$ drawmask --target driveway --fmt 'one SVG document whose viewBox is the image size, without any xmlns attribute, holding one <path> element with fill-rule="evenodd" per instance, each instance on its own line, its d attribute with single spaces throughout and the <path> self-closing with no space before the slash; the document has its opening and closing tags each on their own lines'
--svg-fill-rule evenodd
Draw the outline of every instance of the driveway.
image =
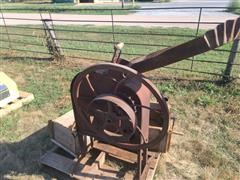
<svg viewBox="0 0 240 180">
<path fill-rule="evenodd" d="M 155 8 L 160 7 L 228 7 L 231 2 L 231 0 L 171 0 L 171 2 L 161 3 L 138 3 L 142 8 L 146 8 L 155 7 Z"/>
<path fill-rule="evenodd" d="M 206 0 L 187 0 L 174 0 L 173 2 L 167 3 L 138 3 L 143 8 L 166 8 L 173 7 L 171 8 L 184 7 L 188 7 L 187 9 L 171 9 L 149 10 L 138 10 L 136 13 L 127 15 L 114 15 L 114 25 L 131 26 L 154 27 L 171 27 L 192 28 L 196 28 L 199 15 L 199 9 L 189 9 L 189 7 L 195 7 L 201 6 L 208 7 L 216 6 L 220 7 L 227 7 L 230 0 L 214 0 L 210 1 Z M 54 24 L 63 25 L 94 25 L 103 26 L 107 25 L 111 26 L 111 15 L 84 15 L 62 14 L 52 14 L 52 18 L 54 19 Z M 202 13 L 201 22 L 210 22 L 210 24 L 201 24 L 200 27 L 202 29 L 207 29 L 215 27 L 217 23 L 223 22 L 228 19 L 232 19 L 240 17 L 231 13 L 223 12 L 224 8 L 218 9 L 203 9 Z M 5 21 L 7 25 L 20 25 L 41 24 L 41 18 L 39 14 L 35 13 L 4 13 Z M 49 18 L 49 14 L 43 14 L 43 18 Z M 3 21 L 4 20 L 0 19 L 0 25 L 3 25 Z"/>
<path fill-rule="evenodd" d="M 154 16 L 152 15 L 139 15 L 135 14 L 127 15 L 116 15 L 113 17 L 114 21 L 114 25 L 130 26 L 153 27 L 174 27 L 195 28 L 197 27 L 198 15 L 184 16 L 180 16 L 180 12 L 179 15 Z M 59 14 L 51 14 L 55 24 L 60 25 L 90 25 L 107 26 L 105 25 L 112 26 L 111 20 L 111 16 L 107 15 L 81 15 Z M 39 14 L 31 13 L 32 14 L 18 13 L 6 13 L 4 14 L 6 25 L 31 25 L 42 24 L 41 19 Z M 202 29 L 207 29 L 215 27 L 217 23 L 223 22 L 229 19 L 233 19 L 239 17 L 236 15 L 230 14 L 226 16 L 217 16 L 219 15 L 207 16 L 203 15 L 201 19 L 202 22 L 211 22 L 216 24 L 201 24 L 200 27 Z M 49 18 L 48 14 L 43 14 L 43 18 Z M 4 25 L 2 19 L 0 19 L 0 25 Z M 186 23 L 181 23 L 184 21 Z"/>
<path fill-rule="evenodd" d="M 230 16 L 233 14 L 231 13 L 225 12 L 232 0 L 172 0 L 171 2 L 163 3 L 138 3 L 139 6 L 144 9 L 145 8 L 169 8 L 169 7 L 173 8 L 177 8 L 186 7 L 186 9 L 162 9 L 153 11 L 149 10 L 140 10 L 135 14 L 142 15 L 165 16 L 197 16 L 199 13 L 199 8 L 196 7 L 204 7 L 202 13 L 205 16 Z"/>
</svg>

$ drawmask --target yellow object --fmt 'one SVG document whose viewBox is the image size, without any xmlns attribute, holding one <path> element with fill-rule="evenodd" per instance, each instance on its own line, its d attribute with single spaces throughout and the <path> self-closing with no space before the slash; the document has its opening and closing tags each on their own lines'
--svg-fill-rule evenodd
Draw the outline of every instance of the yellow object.
<svg viewBox="0 0 240 180">
<path fill-rule="evenodd" d="M 4 73 L 2 72 L 0 72 L 0 107 L 3 107 L 9 103 L 19 98 L 19 92 L 16 83 L 9 77 Z"/>
</svg>

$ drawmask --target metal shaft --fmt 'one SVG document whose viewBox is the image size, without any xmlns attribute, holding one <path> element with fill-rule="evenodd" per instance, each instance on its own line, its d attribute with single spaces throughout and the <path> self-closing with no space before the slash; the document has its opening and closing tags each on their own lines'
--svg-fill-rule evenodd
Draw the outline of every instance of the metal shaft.
<svg viewBox="0 0 240 180">
<path fill-rule="evenodd" d="M 134 69 L 141 73 L 156 69 L 162 67 L 172 64 L 185 59 L 214 49 L 223 45 L 224 44 L 237 39 L 240 33 L 240 17 L 234 20 L 229 20 L 224 23 L 219 24 L 216 28 L 208 31 L 202 36 L 198 37 L 194 39 L 179 45 L 154 52 L 145 56 L 140 57 L 135 59 L 131 61 L 129 66 Z"/>
</svg>

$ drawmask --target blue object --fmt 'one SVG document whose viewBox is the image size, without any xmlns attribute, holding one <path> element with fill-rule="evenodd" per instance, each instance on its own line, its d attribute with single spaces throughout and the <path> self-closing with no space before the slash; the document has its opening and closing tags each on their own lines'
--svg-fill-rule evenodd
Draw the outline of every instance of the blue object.
<svg viewBox="0 0 240 180">
<path fill-rule="evenodd" d="M 9 90 L 6 85 L 5 85 L 1 83 L 0 84 L 0 100 L 2 100 L 10 96 L 10 94 Z"/>
</svg>

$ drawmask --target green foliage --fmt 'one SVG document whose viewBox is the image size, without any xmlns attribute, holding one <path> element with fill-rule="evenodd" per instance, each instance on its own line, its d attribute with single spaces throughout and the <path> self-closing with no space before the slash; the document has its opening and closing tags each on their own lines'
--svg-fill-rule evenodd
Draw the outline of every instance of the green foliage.
<svg viewBox="0 0 240 180">
<path fill-rule="evenodd" d="M 237 14 L 240 14 L 240 0 L 232 0 L 232 2 L 229 7 L 228 10 Z M 238 9 L 233 9 L 236 8 Z"/>
<path fill-rule="evenodd" d="M 1 118 L 0 121 L 0 139 L 1 141 L 1 137 L 8 137 L 6 138 L 10 141 L 12 141 L 16 140 L 16 136 L 15 132 L 17 128 L 17 124 L 19 117 L 19 115 L 14 113 L 12 115 L 5 118 Z"/>
<path fill-rule="evenodd" d="M 160 91 L 165 94 L 174 94 L 172 93 L 176 92 L 176 88 L 174 84 L 172 83 L 164 83 L 160 85 L 158 84 L 157 86 Z"/>
<path fill-rule="evenodd" d="M 9 12 L 30 13 L 35 13 L 39 12 L 40 9 L 42 13 L 43 12 L 62 13 L 83 14 L 87 14 L 106 15 L 110 15 L 112 10 L 113 14 L 130 14 L 134 12 L 134 10 L 139 8 L 138 6 L 134 6 L 128 5 L 124 7 L 127 10 L 119 10 L 117 9 L 121 9 L 121 4 L 114 6 L 109 5 L 107 6 L 98 6 L 94 5 L 88 6 L 77 6 L 76 7 L 74 3 L 51 3 L 53 4 L 47 3 L 3 3 L 2 2 L 1 7 L 2 12 Z"/>
<path fill-rule="evenodd" d="M 213 101 L 209 96 L 205 95 L 198 97 L 195 102 L 196 104 L 201 106 L 205 107 L 212 104 L 213 102 Z"/>
<path fill-rule="evenodd" d="M 115 41 L 126 43 L 123 49 L 122 58 L 131 59 L 142 54 L 144 55 L 157 50 L 165 48 L 165 46 L 173 46 L 191 39 L 193 38 L 186 35 L 195 35 L 195 30 L 184 28 L 157 28 L 131 27 L 115 26 Z M 65 55 L 89 58 L 95 57 L 98 59 L 107 61 L 111 59 L 111 55 L 113 51 L 113 43 L 101 43 L 97 41 L 109 42 L 113 41 L 112 28 L 111 26 L 85 26 L 77 25 L 65 26 L 55 25 L 56 34 L 59 39 L 64 39 L 81 40 L 79 41 L 70 41 L 60 40 L 60 43 L 64 50 Z M 169 66 L 169 67 L 174 68 L 190 69 L 192 65 L 194 71 L 200 71 L 221 74 L 225 68 L 229 53 L 226 51 L 221 52 L 217 51 L 212 51 L 196 56 L 193 62 L 193 67 L 191 61 L 182 61 Z M 36 46 L 38 51 L 49 53 L 46 46 L 40 44 L 46 44 L 46 40 L 43 38 L 44 32 L 40 29 L 28 29 L 28 27 L 37 28 L 43 28 L 40 26 L 27 26 L 21 25 L 22 28 L 8 27 L 8 33 L 16 33 L 17 30 L 19 34 L 34 35 L 35 37 L 29 37 L 11 35 L 11 41 L 18 41 L 28 43 L 36 43 L 41 46 L 28 45 L 19 43 L 12 43 L 16 49 L 31 50 L 36 51 Z M 239 66 L 233 66 L 233 76 L 235 77 L 239 76 L 240 72 Z M 133 33 L 156 34 L 165 34 L 156 36 L 150 35 L 139 35 L 129 34 L 123 35 L 118 33 Z M 198 61 L 200 60 L 215 61 L 223 63 L 224 64 L 212 64 Z M 230 50 L 232 44 L 228 44 L 218 49 Z M 157 46 L 133 45 L 136 44 L 143 44 L 157 44 Z M 0 47 L 8 48 L 8 43 L 2 43 Z M 180 34 L 184 37 L 174 37 L 169 34 Z M 108 33 L 98 33 L 86 32 L 88 31 L 105 32 L 110 32 Z M 239 63 L 240 52 L 236 58 L 236 63 Z M 2 40 L 7 42 L 7 37 L 3 35 Z M 109 52 L 111 53 L 91 52 L 94 51 L 100 51 Z M 3 27 L 0 32 L 5 33 L 5 29 Z M 176 77 L 178 75 L 178 71 L 172 71 L 172 73 L 176 73 Z M 162 68 L 160 72 L 165 72 L 166 70 Z M 190 72 L 191 76 L 195 76 L 196 74 Z M 200 34 L 205 33 L 201 29 Z M 31 52 L 26 54 L 32 56 Z M 135 55 L 128 55 L 130 54 L 137 54 Z M 35 57 L 38 54 L 34 54 Z M 40 53 L 39 56 L 43 56 Z M 77 32 L 82 31 L 84 32 Z"/>
<path fill-rule="evenodd" d="M 217 93 L 219 93 L 220 89 L 221 88 L 217 87 L 214 83 L 207 83 L 203 84 L 203 85 L 201 89 L 205 92 L 210 95 Z"/>
</svg>

